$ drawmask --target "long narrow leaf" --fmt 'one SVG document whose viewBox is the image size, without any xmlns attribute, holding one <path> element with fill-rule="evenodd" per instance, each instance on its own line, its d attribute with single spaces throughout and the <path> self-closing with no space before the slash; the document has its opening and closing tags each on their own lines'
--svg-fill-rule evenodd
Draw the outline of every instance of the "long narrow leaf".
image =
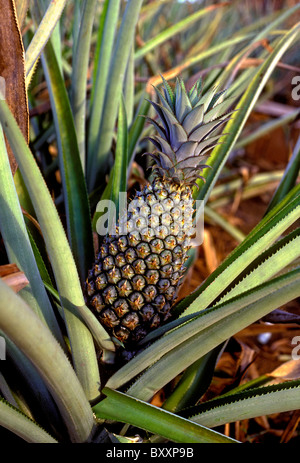
<svg viewBox="0 0 300 463">
<path fill-rule="evenodd" d="M 78 317 L 79 310 L 90 317 L 90 311 L 86 308 L 78 275 L 73 256 L 64 230 L 53 201 L 32 154 L 15 120 L 6 104 L 5 100 L 0 100 L 0 118 L 10 143 L 18 161 L 24 180 L 32 201 L 40 224 L 55 277 L 56 283 L 59 290 L 62 306 L 66 308 L 65 313 L 70 339 L 74 364 L 77 373 L 89 397 L 98 397 L 99 377 L 98 365 L 93 340 L 91 334 Z M 98 336 L 103 338 L 103 330 Z M 108 334 L 104 342 L 110 338 Z M 110 349 L 114 349 L 113 343 Z"/>
<path fill-rule="evenodd" d="M 77 377 L 68 360 L 58 343 L 50 332 L 28 306 L 0 279 L 0 290 L 1 294 L 0 303 L 0 328 L 32 362 L 37 368 L 54 398 L 61 413 L 69 432 L 71 439 L 76 442 L 85 442 L 90 436 L 93 426 L 93 416 L 89 403 L 79 382 Z"/>
<path fill-rule="evenodd" d="M 23 439 L 29 443 L 56 443 L 58 442 L 43 429 L 33 421 L 9 404 L 2 399 L 0 399 L 0 425 L 13 432 Z"/>
<path fill-rule="evenodd" d="M 244 271 L 239 275 L 237 281 L 232 283 L 231 288 L 217 301 L 219 302 L 227 300 L 266 281 L 283 270 L 286 267 L 300 256 L 300 227 L 278 241 L 263 253 Z"/>
<path fill-rule="evenodd" d="M 300 276 L 299 268 L 289 274 L 276 278 L 224 303 L 200 312 L 192 319 L 182 319 L 182 324 L 168 334 L 157 341 L 113 375 L 107 382 L 107 386 L 115 389 L 129 381 L 155 362 L 165 357 L 170 352 L 180 349 L 180 346 L 202 333 L 216 333 L 212 339 L 214 345 L 202 344 L 199 342 L 198 346 L 199 358 L 228 338 L 223 339 L 223 333 L 222 329 L 218 332 L 216 327 L 226 323 L 232 317 L 237 316 L 243 312 L 247 315 L 247 310 L 249 310 L 249 317 L 256 315 L 251 311 L 256 305 L 263 306 L 263 310 L 272 310 L 269 306 L 269 298 L 275 298 L 274 302 L 276 305 L 276 293 L 283 294 L 288 285 L 293 285 L 297 288 Z M 176 362 L 172 363 L 175 369 L 180 362 L 181 354 L 177 352 L 178 357 Z M 242 325 L 243 321 L 241 316 L 240 320 Z M 162 369 L 161 374 L 165 371 Z"/>
<path fill-rule="evenodd" d="M 58 0 L 50 3 L 46 12 L 29 46 L 26 51 L 25 59 L 26 75 L 26 81 L 27 85 L 29 84 L 34 67 L 43 50 L 51 35 L 57 23 L 58 22 L 68 0 Z"/>
<path fill-rule="evenodd" d="M 282 198 L 286 196 L 286 195 L 294 186 L 298 177 L 300 169 L 300 137 L 299 137 L 295 147 L 292 155 L 289 161 L 284 174 L 278 187 L 275 192 L 267 209 L 266 213 L 274 207 L 274 206 L 280 202 Z"/>
<path fill-rule="evenodd" d="M 230 152 L 243 128 L 253 108 L 269 77 L 273 71 L 277 63 L 299 34 L 299 23 L 285 34 L 279 42 L 273 51 L 260 67 L 236 107 L 237 110 L 224 128 L 224 133 L 228 134 L 222 144 L 217 146 L 213 151 L 207 163 L 212 168 L 205 170 L 204 177 L 206 181 L 197 195 L 197 199 L 207 201 L 211 191 L 214 186 L 218 176 L 228 157 Z"/>
<path fill-rule="evenodd" d="M 30 404 L 41 423 L 47 423 L 51 422 L 54 428 L 58 430 L 62 428 L 62 420 L 56 404 L 50 392 L 37 369 L 21 350 L 9 339 L 1 329 L 0 334 L 5 340 L 5 345 L 7 358 L 10 363 L 10 368 L 13 368 L 18 378 L 18 388 L 25 387 L 25 389 L 31 392 L 32 396 Z M 24 398 L 21 398 L 22 404 L 19 408 L 27 412 L 28 407 L 27 404 L 24 410 L 23 406 Z M 20 400 L 18 396 L 19 403 L 20 405 Z"/>
<path fill-rule="evenodd" d="M 148 99 L 146 99 L 143 95 L 135 117 L 129 131 L 128 138 L 128 164 L 131 165 L 134 155 L 137 144 L 140 137 L 142 133 L 145 123 L 145 117 L 148 113 L 151 105 Z"/>
<path fill-rule="evenodd" d="M 86 154 L 85 150 L 86 140 L 86 128 L 87 85 L 87 79 L 89 59 L 89 54 L 92 31 L 95 13 L 96 0 L 85 0 L 84 2 L 82 15 L 75 53 L 73 60 L 72 86 L 71 103 L 73 112 L 75 129 L 77 136 L 78 144 L 83 171 L 85 171 Z"/>
<path fill-rule="evenodd" d="M 296 381 L 288 381 L 281 384 L 265 386 L 234 394 L 219 400 L 207 402 L 204 406 L 201 413 L 201 407 L 197 408 L 186 409 L 183 414 L 193 421 L 208 427 L 213 427 L 243 419 L 246 419 L 296 410 L 300 408 L 300 380 Z"/>
<path fill-rule="evenodd" d="M 87 169 L 88 176 L 91 175 L 92 161 L 97 150 L 98 134 L 100 129 L 108 79 L 113 47 L 115 38 L 120 6 L 120 0 L 116 0 L 112 2 L 105 0 L 100 20 L 100 24 L 98 32 L 98 38 L 96 58 L 93 83 L 92 88 L 92 96 L 89 126 L 88 141 L 88 161 Z"/>
<path fill-rule="evenodd" d="M 219 266 L 205 281 L 203 284 L 183 301 L 179 302 L 176 308 L 176 314 L 184 313 L 186 315 L 190 314 L 202 307 L 203 309 L 213 302 L 241 273 L 257 257 L 265 250 L 291 225 L 300 217 L 300 207 L 299 198 L 297 197 L 283 208 L 271 219 L 263 226 L 257 227 L 256 231 L 250 234 Z"/>
<path fill-rule="evenodd" d="M 124 84 L 124 98 L 126 110 L 128 127 L 130 127 L 133 119 L 134 105 L 134 80 L 135 76 L 134 71 L 134 64 L 133 50 L 134 46 L 132 44 L 132 49 L 131 49 L 126 70 L 126 74 Z"/>
<path fill-rule="evenodd" d="M 127 118 L 126 111 L 125 102 L 122 98 L 119 109 L 116 149 L 115 162 L 113 170 L 113 177 L 112 188 L 110 198 L 112 202 L 116 205 L 116 212 L 118 217 L 119 209 L 119 192 L 126 193 L 127 187 L 127 176 L 128 142 L 128 135 Z"/>
<path fill-rule="evenodd" d="M 34 256 L 17 196 L 6 150 L 2 128 L 0 124 L 0 228 L 8 256 L 10 262 L 17 264 L 20 269 L 24 272 L 30 284 L 19 293 L 49 328 L 60 343 L 64 345 L 63 338 L 52 308 L 50 301 L 44 287 Z"/>
<path fill-rule="evenodd" d="M 107 162 L 111 147 L 114 131 L 114 127 L 116 120 L 125 76 L 125 72 L 129 57 L 139 13 L 143 0 L 128 0 L 118 34 L 109 73 L 109 85 L 106 89 L 105 97 L 102 114 L 106 116 L 101 118 L 101 124 L 97 140 L 97 150 L 89 160 L 88 173 L 88 186 L 90 191 L 94 189 L 99 179 L 99 175 L 107 170 Z"/>
<path fill-rule="evenodd" d="M 282 282 L 284 278 L 286 284 L 280 287 L 273 292 L 259 300 L 242 308 L 214 323 L 205 329 L 201 329 L 199 333 L 193 336 L 176 348 L 172 350 L 151 367 L 130 386 L 127 393 L 132 396 L 144 400 L 148 400 L 159 390 L 178 374 L 198 359 L 228 339 L 233 335 L 247 326 L 284 304 L 300 296 L 300 288 L 299 267 L 297 271 L 291 272 L 275 282 Z"/>
<path fill-rule="evenodd" d="M 242 137 L 235 145 L 235 149 L 239 149 L 253 142 L 275 130 L 286 125 L 292 124 L 297 118 L 300 112 L 300 109 L 296 109 L 283 116 L 276 119 L 272 119 L 261 125 L 254 131 L 248 135 Z"/>
<path fill-rule="evenodd" d="M 221 3 L 217 5 L 210 5 L 203 9 L 199 10 L 173 25 L 151 39 L 144 45 L 135 52 L 135 58 L 136 60 L 142 57 L 147 53 L 157 47 L 164 42 L 174 36 L 185 30 L 191 26 L 197 21 L 204 16 L 212 11 L 217 8 L 226 6 L 228 3 Z"/>
<path fill-rule="evenodd" d="M 186 369 L 175 388 L 175 389 L 163 404 L 163 409 L 176 413 L 180 410 L 184 409 L 197 403 L 210 385 L 214 372 L 217 360 L 225 345 L 221 345 L 209 352 L 198 360 L 188 368 Z"/>
<path fill-rule="evenodd" d="M 238 442 L 221 434 L 207 429 L 201 426 L 196 427 L 190 422 L 166 411 L 153 406 L 119 392 L 104 388 L 103 393 L 108 397 L 92 409 L 98 418 L 102 418 L 116 420 L 124 422 L 162 436 L 173 442 L 188 443 L 232 443 Z"/>
<path fill-rule="evenodd" d="M 59 149 L 60 170 L 63 184 L 67 218 L 68 236 L 81 281 L 85 280 L 88 270 L 92 263 L 94 255 L 90 213 L 85 181 L 82 168 L 73 118 L 69 101 L 62 75 L 61 75 L 53 48 L 50 41 L 45 48 L 45 60 L 43 59 L 47 83 L 51 101 L 53 115 L 55 123 Z"/>
</svg>

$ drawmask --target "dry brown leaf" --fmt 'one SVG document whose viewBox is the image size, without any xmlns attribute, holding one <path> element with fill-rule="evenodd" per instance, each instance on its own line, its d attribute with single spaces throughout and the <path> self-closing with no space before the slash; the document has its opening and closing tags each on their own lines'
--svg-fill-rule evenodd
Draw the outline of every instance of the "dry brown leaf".
<svg viewBox="0 0 300 463">
<path fill-rule="evenodd" d="M 25 20 L 26 16 L 29 6 L 29 0 L 15 0 L 15 4 L 18 21 L 20 29 L 21 29 Z"/>
<path fill-rule="evenodd" d="M 16 264 L 7 264 L 5 265 L 1 265 L 0 268 L 0 277 L 3 278 L 6 276 L 11 275 L 11 274 L 19 272 L 19 269 Z"/>
<path fill-rule="evenodd" d="M 300 378 L 300 364 L 299 360 L 291 360 L 284 363 L 278 367 L 274 369 L 271 373 L 268 373 L 268 376 L 276 378 L 278 378 L 286 380 L 295 380 Z"/>
<path fill-rule="evenodd" d="M 281 437 L 280 443 L 285 443 L 289 442 L 291 438 L 293 438 L 297 427 L 300 421 L 300 410 L 296 410 L 293 414 L 288 424 Z"/>
<path fill-rule="evenodd" d="M 29 284 L 29 282 L 26 277 L 24 273 L 20 271 L 16 264 L 9 264 L 0 266 L 0 278 L 9 286 L 10 286 L 15 293 L 19 292 L 22 289 Z"/>
<path fill-rule="evenodd" d="M 203 246 L 206 263 L 210 273 L 212 273 L 218 266 L 219 262 L 216 251 L 213 238 L 209 230 L 205 228 L 204 233 L 204 237 Z"/>
<path fill-rule="evenodd" d="M 7 103 L 11 110 L 27 142 L 28 142 L 29 126 L 29 117 L 27 95 L 25 83 L 24 51 L 22 39 L 18 22 L 14 0 L 1 0 L 0 5 L 0 41 L 1 45 L 0 52 L 0 75 L 5 81 L 5 95 Z M 7 147 L 12 173 L 14 174 L 17 168 L 17 162 L 7 141 Z"/>
</svg>

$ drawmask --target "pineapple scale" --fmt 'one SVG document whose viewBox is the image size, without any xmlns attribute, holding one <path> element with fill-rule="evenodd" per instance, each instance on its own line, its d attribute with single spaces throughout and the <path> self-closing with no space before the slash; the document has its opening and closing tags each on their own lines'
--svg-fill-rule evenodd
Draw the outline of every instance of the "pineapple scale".
<svg viewBox="0 0 300 463">
<path fill-rule="evenodd" d="M 156 178 L 153 183 L 146 186 L 128 205 L 128 211 L 118 225 L 117 234 L 105 236 L 93 266 L 90 270 L 85 285 L 86 303 L 109 334 L 128 346 L 133 345 L 142 339 L 151 331 L 166 322 L 171 315 L 170 310 L 177 297 L 184 271 L 184 263 L 190 246 L 193 212 L 193 200 L 190 186 L 180 186 L 166 179 Z"/>
</svg>

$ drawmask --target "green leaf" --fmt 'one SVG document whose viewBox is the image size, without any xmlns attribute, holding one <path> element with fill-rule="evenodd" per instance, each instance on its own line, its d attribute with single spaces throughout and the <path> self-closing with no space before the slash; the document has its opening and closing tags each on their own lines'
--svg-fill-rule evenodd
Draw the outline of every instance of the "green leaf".
<svg viewBox="0 0 300 463">
<path fill-rule="evenodd" d="M 292 124 L 297 118 L 300 113 L 300 109 L 296 109 L 283 116 L 270 120 L 256 128 L 253 132 L 246 136 L 242 136 L 240 140 L 235 144 L 235 149 L 239 149 L 253 142 L 277 129 L 286 125 Z"/>
<path fill-rule="evenodd" d="M 293 42 L 299 33 L 299 25 L 296 25 L 283 36 L 272 52 L 259 68 L 254 77 L 248 85 L 242 97 L 236 107 L 236 111 L 224 128 L 224 133 L 228 134 L 221 145 L 218 145 L 213 151 L 207 163 L 211 168 L 206 170 L 203 175 L 206 181 L 204 185 L 202 185 L 200 190 L 195 199 L 207 201 L 212 189 L 214 186 L 219 174 L 223 167 L 229 155 L 251 112 L 269 77 L 273 71 L 276 65 L 282 56 Z"/>
<path fill-rule="evenodd" d="M 250 266 L 246 268 L 230 286 L 230 289 L 227 289 L 225 293 L 218 301 L 219 303 L 229 299 L 266 281 L 280 272 L 292 262 L 296 260 L 300 255 L 300 228 L 298 228 L 278 241 L 255 259 Z"/>
<path fill-rule="evenodd" d="M 276 213 L 274 208 L 274 216 L 260 223 L 247 237 L 219 266 L 205 281 L 199 288 L 177 305 L 173 312 L 175 316 L 184 312 L 184 315 L 192 314 L 194 311 L 198 311 L 200 307 L 204 309 L 214 301 L 243 271 L 252 262 L 278 238 L 291 225 L 300 217 L 300 210 L 299 195 L 292 200 L 286 205 L 286 198 L 280 205 L 279 212 Z"/>
<path fill-rule="evenodd" d="M 25 59 L 26 75 L 26 82 L 27 86 L 28 86 L 37 61 L 39 58 L 55 27 L 58 22 L 68 0 L 57 0 L 54 2 L 50 2 L 50 3 L 46 12 L 40 23 L 38 28 L 29 46 L 26 51 Z"/>
<path fill-rule="evenodd" d="M 117 136 L 115 159 L 114 165 L 110 173 L 109 181 L 101 197 L 101 200 L 96 209 L 93 219 L 93 228 L 98 231 L 97 224 L 98 219 L 103 215 L 103 202 L 101 205 L 101 201 L 109 200 L 115 205 L 115 209 L 108 206 L 108 218 L 107 218 L 109 226 L 116 225 L 116 221 L 118 221 L 120 207 L 125 206 L 119 204 L 120 197 L 120 193 L 125 193 L 127 189 L 127 177 L 128 155 L 128 133 L 126 111 L 124 100 L 122 98 L 119 110 Z"/>
<path fill-rule="evenodd" d="M 127 120 L 125 103 L 122 97 L 119 108 L 118 123 L 117 137 L 116 148 L 115 161 L 111 177 L 112 181 L 110 196 L 111 201 L 116 205 L 116 212 L 118 218 L 119 208 L 119 192 L 125 193 L 127 190 L 127 176 L 128 154 L 128 135 Z"/>
<path fill-rule="evenodd" d="M 138 108 L 137 113 L 130 128 L 128 136 L 128 164 L 130 165 L 133 159 L 135 150 L 138 142 L 142 133 L 145 123 L 145 118 L 149 112 L 150 104 L 149 100 L 145 99 L 143 94 Z"/>
<path fill-rule="evenodd" d="M 191 26 L 197 21 L 201 18 L 215 9 L 227 5 L 222 3 L 218 5 L 211 5 L 192 14 L 173 25 L 169 27 L 151 39 L 144 45 L 138 49 L 135 53 L 135 60 L 139 59 L 145 55 L 145 54 L 154 49 L 169 39 L 185 30 Z"/>
<path fill-rule="evenodd" d="M 17 409 L 4 400 L 0 398 L 0 425 L 13 432 L 23 439 L 29 443 L 57 443 L 57 441 L 51 436 L 42 428 L 40 426 Z"/>
<path fill-rule="evenodd" d="M 134 103 L 135 79 L 135 73 L 133 51 L 134 46 L 133 44 L 131 49 L 126 70 L 125 82 L 124 83 L 124 89 L 123 91 L 126 110 L 128 127 L 130 127 L 133 121 Z"/>
<path fill-rule="evenodd" d="M 189 367 L 185 371 L 179 381 L 174 390 L 163 404 L 163 409 L 176 413 L 181 410 L 191 406 L 198 402 L 209 386 L 211 382 L 217 360 L 225 345 L 223 345 L 214 349 L 199 359 Z"/>
<path fill-rule="evenodd" d="M 74 119 L 75 130 L 77 135 L 78 145 L 83 172 L 85 170 L 85 161 L 86 155 L 85 151 L 86 139 L 86 128 L 87 80 L 88 68 L 90 53 L 91 38 L 97 0 L 85 0 L 82 9 L 82 14 L 76 48 L 73 58 L 72 87 L 71 92 L 71 103 Z"/>
<path fill-rule="evenodd" d="M 111 340 L 104 328 L 99 322 L 93 313 L 84 306 L 80 306 L 82 307 L 77 307 L 77 317 L 87 326 L 89 330 L 92 334 L 97 345 L 104 351 L 110 351 L 114 352 L 114 345 Z M 45 280 L 44 283 L 46 288 L 53 297 L 58 304 L 60 304 L 60 298 L 59 294 L 56 289 L 52 285 L 52 283 Z M 66 310 L 68 308 L 62 307 Z"/>
<path fill-rule="evenodd" d="M 258 387 L 235 394 L 229 395 L 221 399 L 212 400 L 203 404 L 203 406 L 188 409 L 180 413 L 184 416 L 188 416 L 191 421 L 210 427 L 213 427 L 239 420 L 274 414 L 296 410 L 300 408 L 300 380 L 294 381 L 287 381 L 280 384 Z"/>
<path fill-rule="evenodd" d="M 238 242 L 242 242 L 245 238 L 245 236 L 243 232 L 229 222 L 218 213 L 208 206 L 206 206 L 205 209 L 205 215 L 209 220 L 223 228 L 226 231 Z"/>
<path fill-rule="evenodd" d="M 106 386 L 116 389 L 126 383 L 146 369 L 150 367 L 127 391 L 130 395 L 135 396 L 143 400 L 149 400 L 156 391 L 156 387 L 159 383 L 161 387 L 194 362 L 234 334 L 284 303 L 296 297 L 299 293 L 300 268 L 290 272 L 244 293 L 223 303 L 199 312 L 191 319 L 183 318 L 181 324 L 146 349 L 115 373 L 107 382 Z"/>
<path fill-rule="evenodd" d="M 91 164 L 97 150 L 98 136 L 101 124 L 105 99 L 105 94 L 109 80 L 109 72 L 114 42 L 115 38 L 120 7 L 120 0 L 116 0 L 113 2 L 106 0 L 103 5 L 98 32 L 94 69 L 92 89 L 91 103 L 89 127 L 88 140 L 88 148 L 87 171 L 89 177 L 91 167 L 94 168 Z"/>
<path fill-rule="evenodd" d="M 275 192 L 267 209 L 266 214 L 270 210 L 283 199 L 286 195 L 294 186 L 297 180 L 299 174 L 300 168 L 300 137 L 299 137 L 295 147 L 292 155 L 289 161 L 284 174 L 278 187 Z"/>
<path fill-rule="evenodd" d="M 107 168 L 107 161 L 110 153 L 114 132 L 114 128 L 118 112 L 118 109 L 121 98 L 126 68 L 132 46 L 135 29 L 138 19 L 139 13 L 143 0 L 128 0 L 125 11 L 123 15 L 110 65 L 110 69 L 108 79 L 109 84 L 105 89 L 105 96 L 102 113 L 105 117 L 101 117 L 101 123 L 100 128 L 96 125 L 95 130 L 98 130 L 96 145 L 91 145 L 92 152 L 88 156 L 88 187 L 90 192 L 98 185 L 96 184 Z M 93 105 L 97 105 L 96 97 Z M 93 152 L 93 146 L 97 148 Z"/>
<path fill-rule="evenodd" d="M 92 408 L 97 418 L 121 421 L 146 430 L 146 431 L 160 435 L 173 442 L 188 443 L 232 443 L 238 442 L 223 435 L 200 426 L 196 427 L 188 420 L 183 419 L 171 413 L 116 391 L 111 390 L 105 387 L 102 392 L 108 397 Z"/>
<path fill-rule="evenodd" d="M 65 319 L 71 344 L 74 366 L 88 397 L 93 398 L 98 397 L 99 377 L 98 364 L 93 340 L 90 332 L 78 317 L 78 313 L 83 314 L 88 318 L 92 312 L 86 308 L 82 292 L 81 286 L 73 256 L 63 227 L 49 191 L 33 156 L 13 116 L 4 100 L 0 100 L 0 119 L 19 165 L 25 183 L 34 207 L 42 232 L 60 296 L 62 305 L 65 309 Z M 110 338 L 106 334 L 105 343 Z M 114 350 L 114 346 L 111 341 L 111 349 Z M 101 331 L 99 337 L 103 336 Z"/>
<path fill-rule="evenodd" d="M 18 378 L 18 390 L 23 390 L 23 389 L 31 392 L 30 408 L 42 423 L 47 423 L 51 422 L 54 429 L 58 430 L 62 429 L 63 425 L 62 419 L 52 395 L 43 380 L 38 370 L 26 356 L 6 335 L 1 329 L 0 334 L 5 340 L 5 344 L 7 359 L 10 365 L 9 368 L 13 368 Z M 18 396 L 18 405 L 20 409 L 27 413 L 28 413 L 28 406 L 24 400 L 25 398 Z"/>
<path fill-rule="evenodd" d="M 60 72 L 54 51 L 50 41 L 45 48 L 45 60 L 43 60 L 48 88 L 50 95 L 53 115 L 55 123 L 59 152 L 60 169 L 64 191 L 67 220 L 67 224 L 69 241 L 71 246 L 81 281 L 85 281 L 86 276 L 94 257 L 93 242 L 90 213 L 85 181 L 82 169 L 73 118 L 68 97 L 62 76 Z"/>
<path fill-rule="evenodd" d="M 285 284 L 281 286 L 283 279 L 275 279 L 273 283 L 274 291 L 253 303 L 238 308 L 238 302 L 234 312 L 229 315 L 225 316 L 224 311 L 224 306 L 218 309 L 219 314 L 224 317 L 204 329 L 200 325 L 198 333 L 193 336 L 191 334 L 188 339 L 178 346 L 170 351 L 138 378 L 133 385 L 128 388 L 127 393 L 142 400 L 148 400 L 167 383 L 199 358 L 228 339 L 236 333 L 278 307 L 300 296 L 299 273 L 299 267 L 296 272 L 291 272 L 284 276 Z M 177 336 L 180 340 L 180 329 L 187 329 L 183 327 L 177 329 L 173 336 Z M 192 322 L 188 323 L 191 330 Z M 171 337 L 169 333 L 166 338 Z M 275 288 L 278 283 L 279 287 Z"/>
<path fill-rule="evenodd" d="M 30 284 L 20 291 L 20 294 L 52 332 L 59 341 L 64 345 L 63 338 L 49 299 L 44 287 L 35 259 L 27 232 L 25 223 L 16 192 L 8 157 L 3 133 L 1 123 L 0 125 L 0 224 L 0 229 L 8 257 L 10 263 L 16 263 L 22 272 L 24 272 Z"/>
<path fill-rule="evenodd" d="M 12 341 L 28 358 L 35 365 L 54 398 L 68 429 L 71 440 L 75 442 L 85 442 L 90 436 L 93 426 L 93 417 L 91 408 L 77 377 L 66 356 L 60 346 L 51 333 L 23 300 L 18 296 L 0 279 L 0 291 L 1 295 L 0 302 L 0 328 Z"/>
</svg>

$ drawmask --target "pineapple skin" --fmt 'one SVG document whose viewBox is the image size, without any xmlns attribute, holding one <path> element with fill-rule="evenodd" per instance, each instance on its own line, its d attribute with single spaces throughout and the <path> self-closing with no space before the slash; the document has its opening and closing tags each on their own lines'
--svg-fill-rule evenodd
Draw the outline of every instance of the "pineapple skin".
<svg viewBox="0 0 300 463">
<path fill-rule="evenodd" d="M 193 213 L 193 200 L 190 186 L 181 186 L 164 179 L 157 178 L 137 194 L 128 206 L 128 211 L 121 221 L 117 230 L 123 227 L 126 233 L 105 236 L 93 266 L 89 272 L 85 285 L 86 303 L 111 336 L 120 341 L 129 348 L 135 345 L 151 331 L 165 323 L 171 315 L 171 309 L 177 297 L 183 276 L 187 252 L 190 248 Z"/>
</svg>

